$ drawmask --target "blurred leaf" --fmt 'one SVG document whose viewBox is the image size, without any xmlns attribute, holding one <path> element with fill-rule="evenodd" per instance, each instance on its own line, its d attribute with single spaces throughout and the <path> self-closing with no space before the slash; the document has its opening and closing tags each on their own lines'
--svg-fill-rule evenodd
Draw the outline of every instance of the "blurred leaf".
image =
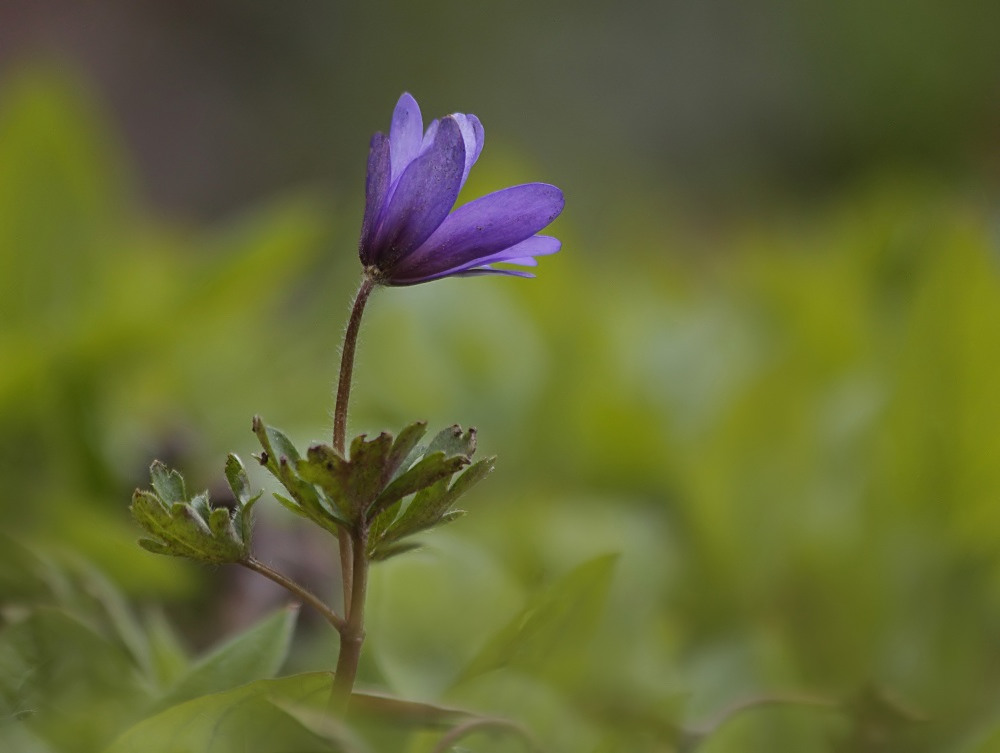
<svg viewBox="0 0 1000 753">
<path fill-rule="evenodd" d="M 240 634 L 232 638 L 196 662 L 157 703 L 157 708 L 163 708 L 181 703 L 195 697 L 229 689 L 256 680 L 270 678 L 280 669 L 288 653 L 298 613 L 297 608 L 290 607 L 281 609 Z"/>
<path fill-rule="evenodd" d="M 579 668 L 579 657 L 586 654 L 586 643 L 596 622 L 602 616 L 618 554 L 607 554 L 584 562 L 543 592 L 533 597 L 522 613 L 487 642 L 477 656 L 470 661 L 457 682 L 463 682 L 480 674 L 504 667 L 512 666 L 529 673 L 544 674 L 569 656 Z"/>
<path fill-rule="evenodd" d="M 128 722 L 148 697 L 132 659 L 123 646 L 105 637 L 99 630 L 64 610 L 46 607 L 35 609 L 0 631 L 0 718 L 18 718 L 60 751 L 86 753 L 100 748 L 121 725 Z"/>
<path fill-rule="evenodd" d="M 144 622 L 146 630 L 145 635 L 149 645 L 153 670 L 158 688 L 164 689 L 176 684 L 181 676 L 188 672 L 191 663 L 179 637 L 160 609 L 153 609 L 147 616 Z"/>
<path fill-rule="evenodd" d="M 325 702 L 330 694 L 331 678 L 330 673 L 315 673 L 274 679 L 259 680 L 230 690 L 196 698 L 172 707 L 140 722 L 121 735 L 104 753 L 179 753 L 300 753 L 308 751 L 336 750 L 275 705 L 281 703 L 314 707 Z"/>
<path fill-rule="evenodd" d="M 321 739 L 336 746 L 336 750 L 342 753 L 365 753 L 370 750 L 355 732 L 343 721 L 333 716 L 328 712 L 302 706 L 280 700 L 270 700 L 276 707 L 287 714 L 301 724 L 303 728 L 311 732 Z"/>
</svg>

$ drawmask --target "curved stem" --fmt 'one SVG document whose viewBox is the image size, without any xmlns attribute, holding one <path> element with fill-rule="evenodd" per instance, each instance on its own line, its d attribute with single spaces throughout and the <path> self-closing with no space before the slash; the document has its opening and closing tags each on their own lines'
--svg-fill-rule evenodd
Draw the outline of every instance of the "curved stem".
<svg viewBox="0 0 1000 753">
<path fill-rule="evenodd" d="M 355 298 L 343 340 L 340 369 L 334 416 L 333 447 L 344 456 L 348 407 L 357 342 L 361 321 L 365 306 L 375 284 L 367 274 L 363 279 Z"/>
<path fill-rule="evenodd" d="M 542 750 L 539 746 L 524 728 L 513 722 L 504 719 L 484 718 L 477 718 L 456 726 L 441 738 L 435 746 L 432 753 L 445 753 L 451 749 L 456 742 L 470 735 L 480 731 L 490 731 L 510 733 L 518 737 L 525 743 L 525 747 L 533 752 Z"/>
<path fill-rule="evenodd" d="M 315 609 L 337 630 L 342 633 L 347 625 L 346 621 L 320 599 L 302 586 L 285 576 L 252 557 L 248 557 L 239 563 L 240 564 L 260 574 L 281 586 Z"/>
<path fill-rule="evenodd" d="M 361 321 L 365 306 L 375 284 L 372 278 L 366 274 L 363 278 L 355 298 L 345 333 L 341 351 L 341 361 L 334 416 L 333 445 L 336 451 L 345 456 L 346 427 L 349 401 L 356 349 Z M 339 532 L 338 539 L 343 589 L 343 602 L 345 615 L 349 617 L 353 602 L 352 595 L 354 576 L 353 568 L 352 541 L 349 532 L 342 528 Z"/>
</svg>

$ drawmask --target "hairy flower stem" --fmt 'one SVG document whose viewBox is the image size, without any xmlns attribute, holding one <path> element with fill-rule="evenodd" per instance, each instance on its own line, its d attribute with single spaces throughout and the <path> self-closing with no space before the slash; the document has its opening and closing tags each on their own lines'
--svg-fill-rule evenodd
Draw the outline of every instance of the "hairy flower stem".
<svg viewBox="0 0 1000 753">
<path fill-rule="evenodd" d="M 346 625 L 340 632 L 340 650 L 334 680 L 330 704 L 333 711 L 342 713 L 346 708 L 356 678 L 362 645 L 364 640 L 364 620 L 369 564 L 367 553 L 368 541 L 368 532 L 363 523 L 361 530 L 355 533 L 352 540 L 353 560 L 352 600 Z"/>
<path fill-rule="evenodd" d="M 346 456 L 345 449 L 346 431 L 348 408 L 357 342 L 361 321 L 365 306 L 375 284 L 372 278 L 366 274 L 363 279 L 355 298 L 345 333 L 341 351 L 341 362 L 334 417 L 333 446 L 342 456 Z M 343 600 L 345 613 L 349 618 L 353 605 L 352 592 L 354 579 L 353 570 L 352 541 L 350 534 L 342 528 L 338 536 L 343 587 Z"/>
<path fill-rule="evenodd" d="M 365 522 L 361 521 L 356 530 L 350 532 L 341 527 L 339 534 L 339 542 L 346 623 L 340 629 L 340 648 L 330 702 L 331 710 L 343 712 L 346 708 L 356 677 L 364 635 L 364 614 L 368 575 L 367 538 L 368 534 Z M 336 451 L 346 457 L 345 449 L 348 408 L 357 342 L 364 309 L 376 282 L 370 275 L 365 274 L 354 300 L 344 337 L 341 354 L 341 362 L 334 416 L 333 444 Z"/>
<path fill-rule="evenodd" d="M 270 568 L 252 557 L 248 557 L 239 563 L 240 564 L 260 574 L 281 586 L 315 609 L 337 630 L 342 633 L 347 625 L 346 621 L 320 599 L 302 586 L 284 575 Z"/>
</svg>

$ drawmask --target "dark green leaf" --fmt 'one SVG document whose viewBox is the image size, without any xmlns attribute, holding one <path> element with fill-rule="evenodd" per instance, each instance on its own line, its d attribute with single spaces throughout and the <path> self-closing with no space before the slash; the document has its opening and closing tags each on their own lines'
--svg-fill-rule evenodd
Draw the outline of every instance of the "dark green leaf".
<svg viewBox="0 0 1000 753">
<path fill-rule="evenodd" d="M 437 451 L 424 457 L 412 467 L 397 477 L 378 497 L 366 513 L 369 521 L 378 515 L 382 510 L 409 495 L 429 487 L 444 479 L 448 479 L 453 474 L 469 463 L 468 457 L 463 455 L 446 456 L 443 451 Z"/>
<path fill-rule="evenodd" d="M 426 432 L 427 425 L 425 421 L 420 421 L 409 425 L 400 431 L 394 442 L 386 464 L 387 475 L 391 479 L 409 467 L 418 443 Z"/>
<path fill-rule="evenodd" d="M 385 540 L 394 541 L 438 525 L 459 497 L 488 475 L 493 469 L 496 458 L 486 458 L 472 465 L 449 487 L 449 478 L 443 478 L 433 485 L 419 492 L 395 522 L 384 535 Z M 457 515 L 443 522 L 451 522 Z"/>
<path fill-rule="evenodd" d="M 400 554 L 415 550 L 420 548 L 421 544 L 417 542 L 389 542 L 384 544 L 376 545 L 373 549 L 370 555 L 371 559 L 375 561 L 384 561 Z"/>
</svg>

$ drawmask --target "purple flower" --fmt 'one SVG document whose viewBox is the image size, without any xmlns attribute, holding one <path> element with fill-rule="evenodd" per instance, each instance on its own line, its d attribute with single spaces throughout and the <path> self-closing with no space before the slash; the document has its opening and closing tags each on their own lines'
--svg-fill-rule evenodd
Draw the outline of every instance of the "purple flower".
<svg viewBox="0 0 1000 753">
<path fill-rule="evenodd" d="M 371 140 L 366 186 L 366 203 L 361 235 L 359 255 L 368 275 L 377 283 L 396 286 L 411 285 L 453 275 L 498 274 L 533 277 L 529 272 L 492 268 L 497 262 L 536 267 L 536 257 L 559 251 L 559 239 L 535 234 L 557 218 L 565 203 L 560 189 L 540 182 L 514 186 L 492 193 L 451 211 L 470 170 L 483 148 L 484 130 L 477 116 L 457 113 L 432 122 L 424 132 L 419 105 L 409 93 L 402 94 L 395 108 L 388 138 L 377 132 Z"/>
</svg>

